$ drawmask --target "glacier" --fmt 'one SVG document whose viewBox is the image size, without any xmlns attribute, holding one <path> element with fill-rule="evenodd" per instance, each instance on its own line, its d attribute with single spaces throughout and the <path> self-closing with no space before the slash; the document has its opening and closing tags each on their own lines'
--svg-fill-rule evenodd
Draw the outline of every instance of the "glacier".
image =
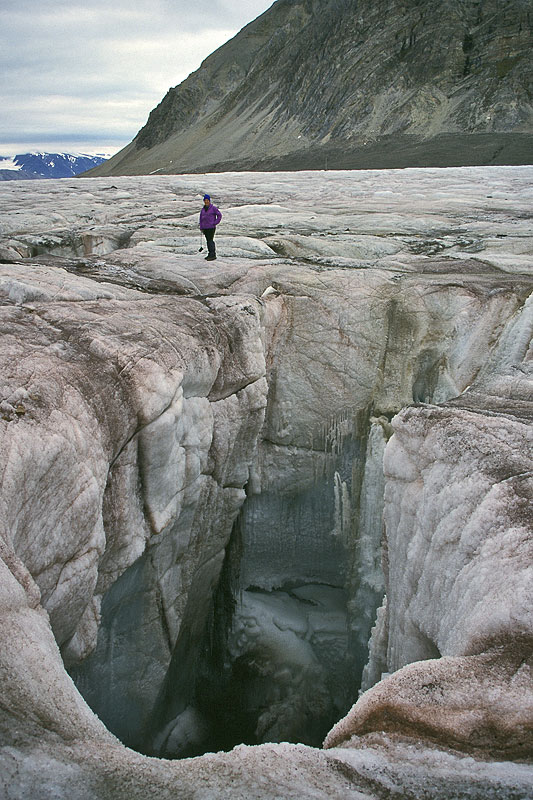
<svg viewBox="0 0 533 800">
<path fill-rule="evenodd" d="M 421 797 L 527 798 L 533 796 L 533 661 L 531 357 L 533 260 L 531 166 L 351 172 L 244 173 L 4 183 L 0 188 L 0 305 L 2 320 L 0 379 L 1 482 L 0 503 L 1 635 L 0 793 L 7 798 L 234 797 Z M 215 263 L 204 262 L 196 220 L 205 190 L 223 210 Z"/>
</svg>

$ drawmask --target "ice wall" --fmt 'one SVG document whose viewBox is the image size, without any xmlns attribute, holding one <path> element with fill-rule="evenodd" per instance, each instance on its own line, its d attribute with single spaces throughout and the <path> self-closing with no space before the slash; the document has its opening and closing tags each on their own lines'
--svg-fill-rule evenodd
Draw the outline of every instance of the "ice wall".
<svg viewBox="0 0 533 800">
<path fill-rule="evenodd" d="M 2 463 L 3 485 L 3 522 L 9 550 L 22 554 L 34 579 L 65 662 L 83 694 L 110 729 L 133 747 L 146 748 L 155 705 L 177 645 L 197 627 L 191 648 L 201 639 L 210 607 L 210 590 L 216 586 L 233 522 L 243 502 L 249 470 L 266 403 L 265 363 L 260 334 L 260 304 L 251 297 L 175 303 L 164 298 L 149 303 L 135 292 L 108 290 L 104 301 L 90 296 L 92 285 L 85 281 L 86 297 L 74 315 L 69 301 L 60 300 L 54 286 L 42 279 L 39 300 L 28 312 L 21 304 L 3 310 L 14 332 L 4 340 L 8 355 L 3 379 L 4 405 Z"/>
<path fill-rule="evenodd" d="M 533 593 L 531 509 L 533 444 L 531 433 L 533 410 L 531 340 L 532 308 L 530 300 L 508 322 L 477 383 L 459 397 L 439 406 L 426 405 L 403 410 L 393 421 L 394 434 L 385 453 L 385 503 L 387 603 L 380 615 L 372 640 L 370 662 L 364 678 L 367 687 L 380 678 L 380 672 L 394 673 L 368 692 L 328 737 L 329 746 L 371 729 L 423 731 L 437 742 L 498 756 L 523 758 L 532 752 L 533 691 L 532 672 L 533 619 L 531 613 Z"/>
<path fill-rule="evenodd" d="M 522 301 L 521 290 L 495 294 L 489 286 L 444 284 L 430 289 L 409 282 L 399 298 L 396 286 L 387 280 L 370 285 L 350 275 L 347 296 L 324 293 L 324 279 L 317 285 L 310 281 L 296 293 L 291 278 L 264 297 L 263 324 L 269 390 L 265 420 L 244 503 L 234 530 L 235 546 L 231 554 L 230 611 L 219 619 L 215 637 L 224 655 L 209 674 L 215 707 L 224 707 L 229 692 L 234 710 L 232 726 L 250 744 L 280 737 L 317 744 L 327 720 L 341 716 L 357 698 L 361 687 L 367 688 L 395 668 L 383 653 L 393 640 L 382 638 L 390 617 L 383 612 L 378 619 L 378 640 L 361 684 L 363 669 L 368 660 L 368 641 L 386 588 L 382 563 L 391 559 L 402 576 L 411 560 L 406 551 L 391 553 L 392 543 L 387 536 L 383 553 L 385 486 L 383 461 L 386 444 L 392 433 L 391 418 L 407 401 L 446 401 L 464 390 L 487 365 L 491 346 Z M 439 646 L 422 633 L 406 662 L 440 655 Z M 327 678 L 332 666 L 324 640 L 335 655 L 336 684 Z M 309 684 L 315 681 L 316 705 L 308 707 Z M 309 616 L 312 607 L 321 620 L 318 634 Z M 424 606 L 434 608 L 426 597 Z"/>
</svg>

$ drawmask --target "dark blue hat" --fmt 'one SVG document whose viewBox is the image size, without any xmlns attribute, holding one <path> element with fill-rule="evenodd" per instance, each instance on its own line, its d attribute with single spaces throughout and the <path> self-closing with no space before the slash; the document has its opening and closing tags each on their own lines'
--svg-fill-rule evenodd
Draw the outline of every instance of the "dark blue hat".
<svg viewBox="0 0 533 800">
<path fill-rule="evenodd" d="M 209 194 L 205 194 L 203 198 L 204 200 L 206 199 L 210 200 L 211 199 Z"/>
</svg>

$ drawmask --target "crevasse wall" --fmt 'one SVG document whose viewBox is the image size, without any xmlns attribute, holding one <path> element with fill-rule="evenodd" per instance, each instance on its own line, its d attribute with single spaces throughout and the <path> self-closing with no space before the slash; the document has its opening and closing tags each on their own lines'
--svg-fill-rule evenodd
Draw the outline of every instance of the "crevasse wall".
<svg viewBox="0 0 533 800">
<path fill-rule="evenodd" d="M 286 739 L 315 744 L 357 698 L 371 629 L 385 589 L 381 567 L 382 514 L 384 483 L 381 463 L 392 414 L 415 399 L 446 401 L 475 380 L 507 320 L 522 303 L 522 288 L 494 294 L 491 287 L 458 287 L 446 281 L 435 292 L 411 280 L 399 296 L 396 286 L 378 276 L 374 282 L 351 276 L 347 285 L 324 288 L 300 277 L 297 292 L 290 282 L 261 300 L 253 339 L 243 340 L 234 369 L 246 373 L 238 358 L 250 359 L 250 347 L 265 366 L 264 390 L 259 383 L 226 398 L 171 405 L 160 420 L 139 437 L 141 459 L 141 503 L 153 533 L 148 549 L 105 594 L 97 649 L 80 665 L 70 668 L 78 687 L 108 726 L 132 747 L 174 757 L 237 744 Z M 231 610 L 213 620 L 213 599 L 236 514 L 239 546 L 232 549 Z M 413 649 L 408 661 L 439 655 L 439 648 L 421 634 L 424 645 Z M 260 435 L 261 416 L 248 417 L 256 395 L 267 409 Z M 212 654 L 211 638 L 224 653 Z M 389 660 L 386 672 L 402 666 Z"/>
<path fill-rule="evenodd" d="M 267 299 L 285 309 L 278 314 L 283 327 L 271 338 L 273 350 L 267 351 L 269 401 L 252 484 L 240 518 L 239 574 L 234 593 L 237 604 L 227 657 L 236 666 L 230 679 L 237 682 L 248 714 L 258 721 L 254 732 L 259 741 L 289 736 L 303 740 L 357 697 L 371 629 L 385 589 L 381 563 L 382 555 L 384 485 L 383 462 L 384 447 L 392 431 L 389 421 L 395 410 L 416 399 L 446 401 L 475 381 L 506 323 L 522 305 L 521 293 L 494 294 L 489 286 L 473 291 L 461 286 L 442 286 L 437 290 L 403 289 L 400 300 L 394 289 L 352 283 L 345 298 L 337 286 L 330 296 L 321 288 Z M 439 656 L 439 648 L 423 637 L 424 647 L 413 651 L 408 661 Z M 405 572 L 406 554 L 392 554 L 399 573 Z M 429 596 L 424 601 L 429 613 L 438 614 L 438 605 Z M 312 710 L 308 707 L 309 685 L 315 686 Z M 390 660 L 382 672 L 395 671 L 399 665 Z M 376 335 L 364 353 L 360 344 L 369 340 L 371 331 Z M 387 535 L 387 564 L 392 545 Z M 334 360 L 341 353 L 342 369 Z"/>
<path fill-rule="evenodd" d="M 104 528 L 113 535 L 100 564 L 101 572 L 95 588 L 96 596 L 102 602 L 98 640 L 88 657 L 73 661 L 75 638 L 67 643 L 65 653 L 79 689 L 109 728 L 127 744 L 138 749 L 149 749 L 158 724 L 158 699 L 169 676 L 169 669 L 179 653 L 183 659 L 172 693 L 187 707 L 195 664 L 233 522 L 243 502 L 249 467 L 266 406 L 266 387 L 257 302 L 233 298 L 210 302 L 202 323 L 202 313 L 189 317 L 187 368 L 177 376 L 175 394 L 153 421 L 141 426 L 113 462 L 103 498 Z M 132 552 L 130 530 L 146 536 L 137 552 Z M 210 336 L 214 345 L 199 362 L 194 356 L 197 348 L 201 355 Z M 165 333 L 176 345 L 175 330 Z M 112 569 L 114 581 L 106 581 Z M 187 322 L 182 312 L 179 323 Z"/>
<path fill-rule="evenodd" d="M 382 453 L 392 414 L 416 398 L 445 400 L 472 383 L 508 318 L 521 303 L 522 288 L 493 293 L 490 282 L 482 289 L 443 282 L 435 292 L 408 278 L 401 294 L 387 276 L 354 274 L 336 283 L 291 277 L 261 300 L 230 298 L 181 302 L 179 313 L 167 311 L 147 342 L 136 325 L 137 313 L 126 322 L 128 302 L 140 309 L 124 289 L 112 317 L 93 304 L 75 324 L 59 307 L 33 310 L 43 343 L 30 379 L 20 374 L 20 393 L 33 417 L 32 397 L 62 395 L 41 433 L 51 428 L 43 457 L 35 457 L 31 480 L 51 483 L 42 500 L 41 516 L 29 518 L 25 494 L 5 512 L 25 538 L 13 538 L 41 589 L 65 661 L 81 692 L 111 730 L 133 748 L 173 756 L 195 753 L 217 740 L 221 709 L 236 708 L 232 737 L 221 742 L 227 747 L 244 737 L 250 742 L 288 739 L 316 744 L 357 697 L 371 627 L 384 590 L 381 568 Z M 213 600 L 236 515 L 240 539 L 233 590 L 234 616 L 226 615 L 216 637 L 224 651 L 224 665 L 208 677 L 213 688 L 206 703 L 201 679 Z M 33 445 L 22 446 L 20 419 L 16 437 L 21 458 L 8 460 L 5 479 L 16 485 Z M 65 512 L 58 508 L 52 486 L 72 480 L 74 501 Z M 58 526 L 72 525 L 72 515 L 85 519 L 86 535 L 57 537 Z M 73 549 L 66 567 L 52 550 L 70 541 Z M 95 430 L 104 411 L 104 424 L 96 438 L 71 432 Z M 311 684 L 316 689 L 313 706 L 305 706 Z M 56 385 L 38 377 L 53 370 Z M 68 363 L 69 375 L 61 378 L 61 365 Z M 98 407 L 84 399 L 97 395 Z"/>
<path fill-rule="evenodd" d="M 446 403 L 405 409 L 392 421 L 394 434 L 384 454 L 387 601 L 377 616 L 363 688 L 370 688 L 385 672 L 392 676 L 367 693 L 327 737 L 328 746 L 375 728 L 406 731 L 420 726 L 435 741 L 521 759 L 531 753 L 532 741 L 532 564 L 531 501 L 533 487 L 531 418 L 531 356 L 532 308 L 530 299 L 509 320 L 473 387 Z"/>
</svg>

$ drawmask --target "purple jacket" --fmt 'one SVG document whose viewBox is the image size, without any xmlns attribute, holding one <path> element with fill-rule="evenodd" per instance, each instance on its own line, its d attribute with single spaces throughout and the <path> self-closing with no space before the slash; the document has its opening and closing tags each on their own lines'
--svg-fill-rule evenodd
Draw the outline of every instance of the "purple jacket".
<svg viewBox="0 0 533 800">
<path fill-rule="evenodd" d="M 219 209 L 211 203 L 207 208 L 203 207 L 200 212 L 200 229 L 202 230 L 215 228 L 222 219 L 222 215 Z"/>
</svg>

